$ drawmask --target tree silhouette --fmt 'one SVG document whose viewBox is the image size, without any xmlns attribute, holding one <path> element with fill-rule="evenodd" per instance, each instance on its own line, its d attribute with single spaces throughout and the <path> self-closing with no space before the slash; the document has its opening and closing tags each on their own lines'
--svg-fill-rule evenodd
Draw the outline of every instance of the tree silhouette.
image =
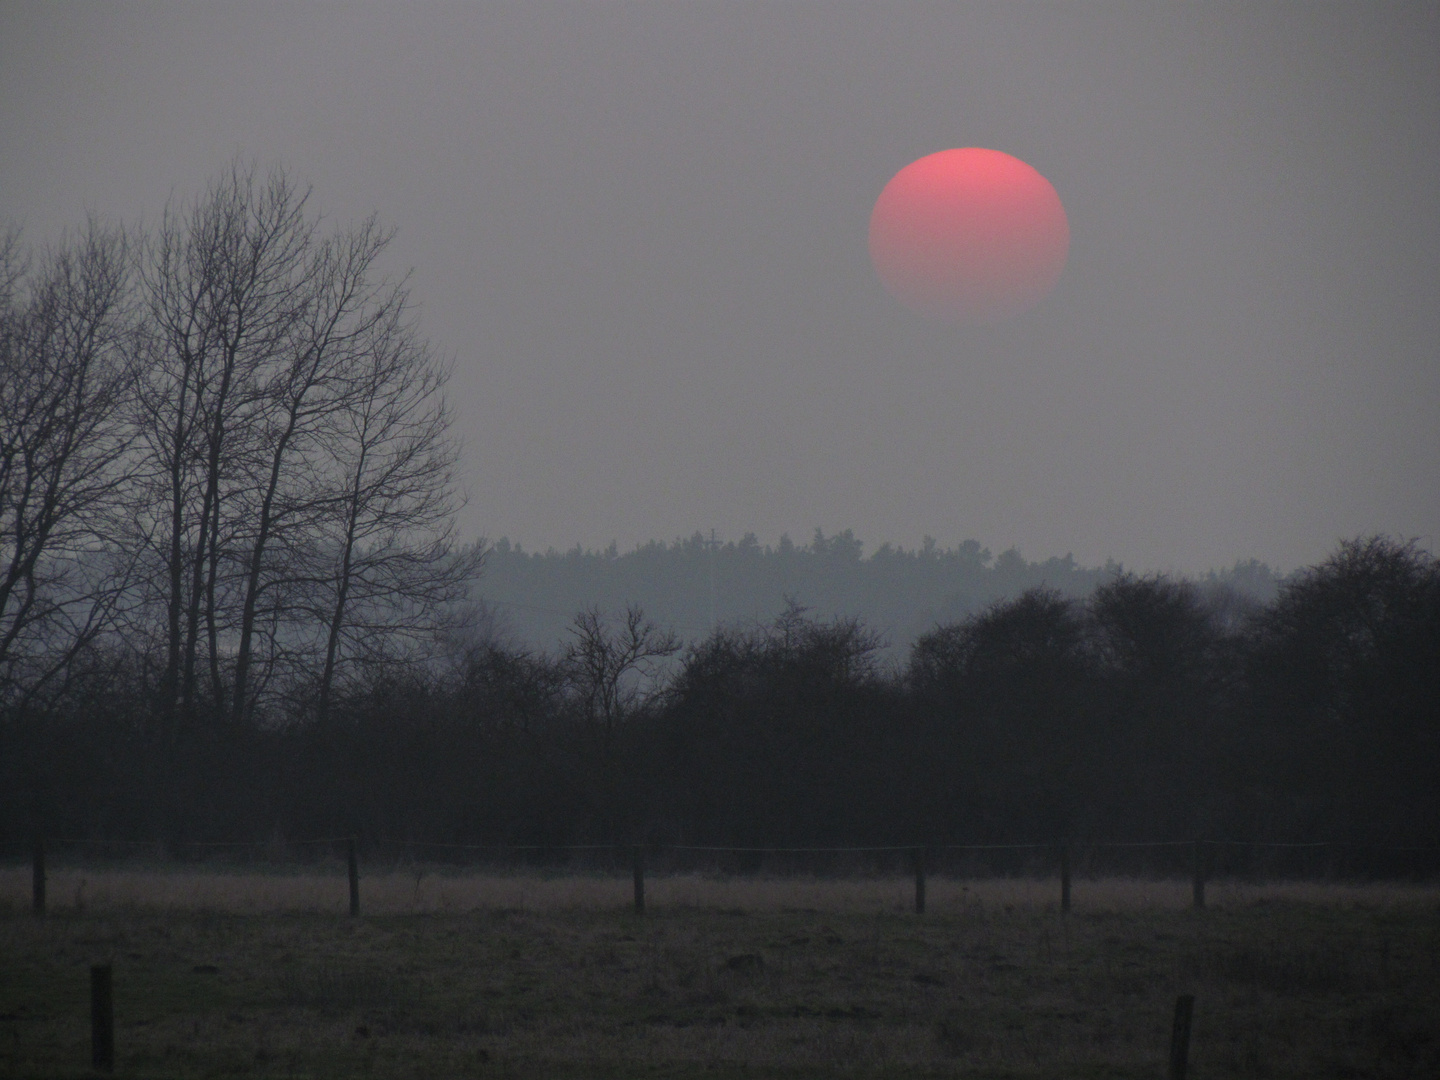
<svg viewBox="0 0 1440 1080">
<path fill-rule="evenodd" d="M 0 706 L 20 707 L 60 680 L 77 654 L 106 629 L 127 584 L 124 555 L 115 546 L 130 468 L 123 411 L 131 383 L 128 356 L 134 325 L 129 303 L 127 241 L 122 232 L 90 223 L 86 230 L 44 254 L 31 270 L 15 232 L 0 235 Z"/>
<path fill-rule="evenodd" d="M 1254 622 L 1246 667 L 1246 711 L 1256 734 L 1257 782 L 1299 794 L 1318 825 L 1358 836 L 1405 836 L 1428 842 L 1440 824 L 1440 794 L 1433 779 L 1440 774 L 1440 561 L 1412 544 L 1374 535 L 1344 542 L 1328 560 L 1298 575 Z"/>
</svg>

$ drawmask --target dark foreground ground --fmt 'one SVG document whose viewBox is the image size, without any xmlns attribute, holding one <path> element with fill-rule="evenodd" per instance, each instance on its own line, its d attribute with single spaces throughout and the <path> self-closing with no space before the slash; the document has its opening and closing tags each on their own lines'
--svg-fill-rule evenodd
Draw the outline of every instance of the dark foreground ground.
<svg viewBox="0 0 1440 1080">
<path fill-rule="evenodd" d="M 19 904 L 0 905 L 0 1076 L 85 1076 L 89 1060 L 89 965 L 113 962 L 119 1075 L 143 1077 L 253 1076 L 378 1077 L 1164 1077 L 1175 995 L 1196 995 L 1191 1077 L 1440 1077 L 1440 911 L 1433 894 L 1328 902 L 1322 889 L 1313 901 L 1260 900 L 1198 912 L 1153 908 L 1077 911 L 1064 917 L 1047 904 L 958 903 L 920 917 L 891 910 L 673 907 L 638 917 L 620 907 L 369 915 L 354 921 L 331 914 L 226 914 L 204 910 L 69 909 L 37 921 Z"/>
</svg>

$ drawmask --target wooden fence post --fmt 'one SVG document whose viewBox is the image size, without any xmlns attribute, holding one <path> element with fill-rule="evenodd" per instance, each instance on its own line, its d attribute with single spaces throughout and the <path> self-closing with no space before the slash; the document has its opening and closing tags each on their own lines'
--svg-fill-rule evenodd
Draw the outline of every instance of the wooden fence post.
<svg viewBox="0 0 1440 1080">
<path fill-rule="evenodd" d="M 1202 911 L 1205 907 L 1205 893 L 1206 879 L 1205 850 L 1204 841 L 1197 840 L 1193 842 L 1192 853 L 1192 899 L 1194 909 Z"/>
<path fill-rule="evenodd" d="M 915 914 L 920 915 L 925 913 L 926 903 L 926 868 L 925 847 L 916 847 L 913 852 L 914 862 L 914 877 L 915 885 L 914 898 Z"/>
<path fill-rule="evenodd" d="M 112 1073 L 114 1068 L 114 1025 L 112 979 L 112 968 L 110 964 L 91 966 L 92 1068 L 97 1072 Z"/>
<path fill-rule="evenodd" d="M 351 837 L 347 842 L 347 853 L 349 892 L 349 911 L 351 917 L 358 917 L 360 910 L 358 863 L 355 839 Z"/>
<path fill-rule="evenodd" d="M 645 873 L 643 849 L 639 844 L 632 848 L 633 864 L 633 878 L 634 908 L 637 915 L 643 915 L 645 910 Z"/>
<path fill-rule="evenodd" d="M 32 852 L 32 912 L 35 917 L 45 916 L 46 900 L 46 875 L 44 841 L 38 833 L 33 839 Z"/>
<path fill-rule="evenodd" d="M 1061 912 L 1067 912 L 1071 911 L 1071 877 L 1070 852 L 1068 840 L 1061 840 L 1060 845 L 1061 902 Z"/>
<path fill-rule="evenodd" d="M 1176 1002 L 1170 1050 L 1168 1080 L 1185 1080 L 1188 1063 L 1188 1053 L 1194 1002 L 1194 995 L 1179 995 Z"/>
</svg>

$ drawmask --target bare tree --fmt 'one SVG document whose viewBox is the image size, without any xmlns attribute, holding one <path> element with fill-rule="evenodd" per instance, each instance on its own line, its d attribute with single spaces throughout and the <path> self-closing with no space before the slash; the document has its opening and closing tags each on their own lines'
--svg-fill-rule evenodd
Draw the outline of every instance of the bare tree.
<svg viewBox="0 0 1440 1080">
<path fill-rule="evenodd" d="M 214 705 L 224 708 L 221 636 L 231 631 L 237 555 L 250 528 L 257 460 L 264 459 L 266 384 L 304 310 L 305 270 L 315 227 L 305 214 L 305 196 L 280 172 L 263 182 L 237 164 L 190 207 L 169 207 L 145 264 L 149 339 L 139 404 L 139 426 L 146 437 L 159 516 L 143 522 L 140 533 L 153 539 L 166 611 L 159 706 L 163 715 L 191 717 L 196 708 L 203 633 Z"/>
<path fill-rule="evenodd" d="M 640 605 L 630 604 L 616 626 L 597 607 L 578 612 L 570 629 L 572 639 L 562 659 L 585 720 L 599 735 L 605 755 L 611 754 L 620 727 L 654 691 L 662 662 L 679 651 L 681 643 L 673 633 L 662 631 L 646 617 Z"/>
<path fill-rule="evenodd" d="M 570 629 L 572 639 L 562 657 L 562 666 L 597 758 L 597 779 L 604 829 L 615 840 L 622 799 L 617 788 L 617 743 L 625 726 L 658 690 L 664 661 L 678 652 L 681 643 L 674 634 L 659 629 L 636 604 L 630 604 L 618 622 L 612 622 L 597 607 L 578 612 Z"/>
<path fill-rule="evenodd" d="M 307 207 L 308 194 L 278 170 L 263 179 L 236 164 L 195 203 L 168 212 L 145 266 L 151 335 L 139 402 L 159 514 L 138 523 L 155 556 L 154 596 L 165 611 L 159 702 L 165 716 L 194 718 L 208 671 L 208 704 L 236 723 L 249 718 L 279 672 L 297 677 L 320 666 L 322 708 L 327 707 L 337 670 L 372 633 L 392 649 L 459 594 L 477 562 L 456 552 L 452 535 L 454 459 L 442 394 L 445 372 L 413 329 L 407 291 L 382 277 L 376 265 L 391 237 L 374 219 L 326 235 Z"/>
<path fill-rule="evenodd" d="M 326 566 L 319 595 L 328 602 L 317 614 L 325 628 L 324 658 L 317 699 L 321 716 L 328 712 L 339 667 L 376 655 L 375 643 L 383 641 L 392 655 L 398 643 L 434 642 L 443 616 L 462 598 L 484 559 L 483 544 L 459 548 L 454 536 L 456 442 L 449 435 L 450 415 L 442 392 L 450 374 L 417 335 L 403 288 L 390 292 L 358 342 L 362 353 L 353 366 L 346 408 L 334 415 L 330 446 L 336 496 L 322 539 L 321 556 Z"/>
<path fill-rule="evenodd" d="M 126 355 L 132 330 L 125 236 L 92 221 L 84 232 L 43 255 L 31 274 L 15 231 L 0 237 L 0 701 L 24 702 L 61 675 L 71 660 L 105 628 L 124 585 L 106 556 L 127 475 L 126 436 L 121 413 L 129 383 Z"/>
<path fill-rule="evenodd" d="M 454 506 L 450 496 L 453 453 L 447 440 L 448 416 L 439 397 L 444 371 L 429 363 L 428 350 L 405 323 L 409 300 L 404 288 L 374 281 L 374 263 L 391 239 L 372 217 L 356 229 L 321 242 L 305 270 L 306 303 L 288 338 L 285 366 L 276 370 L 265 392 L 265 453 L 241 602 L 233 697 L 233 716 L 242 718 L 256 696 L 249 679 L 260 622 L 292 596 L 296 612 L 316 617 L 316 594 L 338 593 L 337 603 L 324 605 L 318 620 L 328 629 L 321 701 L 328 699 L 351 587 L 367 567 L 365 543 L 379 535 L 398 564 L 415 555 L 413 533 L 439 531 L 441 551 L 427 537 L 420 546 L 434 555 L 426 570 L 447 553 Z M 449 595 L 432 596 L 423 572 L 414 576 L 375 574 L 355 591 L 394 603 L 443 602 Z M 335 548 L 340 549 L 339 572 L 329 573 Z M 414 620 L 396 622 L 394 630 L 408 628 Z"/>
</svg>

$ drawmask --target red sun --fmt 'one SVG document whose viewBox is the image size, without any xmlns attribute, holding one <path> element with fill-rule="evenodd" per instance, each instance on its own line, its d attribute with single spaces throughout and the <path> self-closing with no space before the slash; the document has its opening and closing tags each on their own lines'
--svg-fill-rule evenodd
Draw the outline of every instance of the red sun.
<svg viewBox="0 0 1440 1080">
<path fill-rule="evenodd" d="M 980 148 L 946 149 L 919 159 L 898 172 L 883 189 L 871 215 L 868 244 L 875 269 L 887 289 L 907 307 L 926 316 L 959 323 L 994 323 L 1031 308 L 1051 290 L 1066 264 L 1070 226 L 1055 187 L 1030 165 L 1002 152 Z"/>
</svg>

